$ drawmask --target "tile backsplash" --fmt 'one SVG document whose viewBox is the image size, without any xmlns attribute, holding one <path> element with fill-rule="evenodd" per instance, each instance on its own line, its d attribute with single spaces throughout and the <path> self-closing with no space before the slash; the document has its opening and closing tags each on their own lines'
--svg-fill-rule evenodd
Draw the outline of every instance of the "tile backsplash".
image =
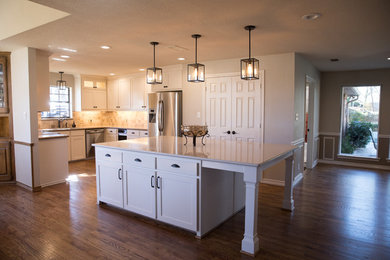
<svg viewBox="0 0 390 260">
<path fill-rule="evenodd" d="M 74 120 L 76 127 L 109 127 L 138 128 L 147 129 L 147 111 L 82 111 L 80 112 L 73 112 L 73 119 L 65 120 L 60 124 L 64 127 L 66 122 L 68 127 L 71 127 Z M 38 123 L 39 129 L 54 128 L 58 127 L 58 120 L 54 119 L 55 120 L 41 120 L 41 113 L 38 113 Z"/>
</svg>

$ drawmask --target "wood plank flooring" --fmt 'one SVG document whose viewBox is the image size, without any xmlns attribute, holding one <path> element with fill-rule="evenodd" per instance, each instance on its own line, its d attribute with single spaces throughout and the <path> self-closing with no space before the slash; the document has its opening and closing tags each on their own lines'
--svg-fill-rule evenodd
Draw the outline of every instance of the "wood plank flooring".
<svg viewBox="0 0 390 260">
<path fill-rule="evenodd" d="M 95 172 L 94 161 L 83 161 L 70 164 L 70 172 L 78 177 L 78 181 L 74 181 L 45 188 L 40 192 L 32 193 L 14 185 L 0 185 L 0 259 L 254 259 L 240 253 L 240 249 L 244 225 L 244 211 L 240 212 L 202 240 L 196 239 L 192 233 L 147 219 L 125 211 L 105 205 L 97 206 L 96 201 Z M 320 165 L 313 169 L 294 189 L 295 209 L 294 213 L 281 210 L 283 187 L 260 184 L 259 201 L 259 219 L 260 251 L 255 259 L 390 259 L 390 172 L 324 165 Z"/>
</svg>

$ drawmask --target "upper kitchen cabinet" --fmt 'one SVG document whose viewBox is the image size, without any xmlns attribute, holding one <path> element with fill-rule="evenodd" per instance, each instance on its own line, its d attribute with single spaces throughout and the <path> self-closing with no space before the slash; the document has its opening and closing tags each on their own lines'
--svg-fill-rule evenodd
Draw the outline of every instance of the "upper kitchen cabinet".
<svg viewBox="0 0 390 260">
<path fill-rule="evenodd" d="M 9 110 L 8 105 L 8 83 L 7 67 L 8 69 L 7 62 L 7 57 L 3 56 L 0 56 L 0 113 L 8 113 Z"/>
<path fill-rule="evenodd" d="M 111 110 L 130 110 L 131 108 L 131 82 L 130 78 L 119 78 L 117 79 L 113 79 L 108 81 L 107 84 L 107 91 L 108 109 Z"/>
<path fill-rule="evenodd" d="M 147 104 L 147 99 L 148 87 L 146 83 L 146 79 L 144 75 L 143 77 L 137 77 L 132 79 L 132 93 L 131 98 L 132 102 L 131 107 L 132 110 L 146 110 Z"/>
<path fill-rule="evenodd" d="M 82 76 L 81 79 L 82 92 L 81 105 L 82 110 L 107 110 L 107 103 L 106 80 L 105 78 L 89 76 Z"/>
<path fill-rule="evenodd" d="M 175 66 L 171 66 L 163 67 L 163 83 L 161 84 L 157 84 L 151 85 L 151 92 L 164 91 L 178 90 L 182 89 L 183 79 L 183 69 L 182 65 L 173 65 Z"/>
</svg>

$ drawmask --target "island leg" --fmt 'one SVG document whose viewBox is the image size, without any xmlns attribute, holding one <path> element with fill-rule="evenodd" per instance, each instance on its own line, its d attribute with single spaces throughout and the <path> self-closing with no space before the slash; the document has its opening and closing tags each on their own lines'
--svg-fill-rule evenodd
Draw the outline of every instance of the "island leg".
<svg viewBox="0 0 390 260">
<path fill-rule="evenodd" d="M 257 170 L 257 167 L 245 167 L 244 172 L 244 179 L 246 192 L 245 195 L 245 228 L 244 239 L 242 240 L 242 244 L 241 251 L 242 253 L 254 256 L 258 252 L 259 248 L 259 240 L 257 232 L 258 205 L 258 185 L 260 178 L 261 172 Z"/>
<path fill-rule="evenodd" d="M 293 211 L 294 207 L 293 192 L 293 183 L 294 163 L 294 159 L 292 154 L 291 156 L 285 159 L 285 177 L 284 196 L 282 208 L 291 211 Z"/>
</svg>

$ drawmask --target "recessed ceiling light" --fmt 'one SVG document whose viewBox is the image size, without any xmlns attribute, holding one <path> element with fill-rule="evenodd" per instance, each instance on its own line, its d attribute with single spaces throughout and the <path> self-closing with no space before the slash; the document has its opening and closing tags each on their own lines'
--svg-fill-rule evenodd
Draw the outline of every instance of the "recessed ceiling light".
<svg viewBox="0 0 390 260">
<path fill-rule="evenodd" d="M 59 57 L 67 59 L 71 57 L 67 55 L 62 55 Z"/>
<path fill-rule="evenodd" d="M 107 49 L 111 49 L 111 47 L 106 45 L 102 45 L 104 46 L 101 46 L 101 48 L 107 50 Z"/>
<path fill-rule="evenodd" d="M 60 47 L 59 48 L 59 49 L 70 52 L 77 52 L 77 50 L 68 48 Z"/>
<path fill-rule="evenodd" d="M 390 57 L 388 57 L 387 60 L 390 60 Z"/>
<path fill-rule="evenodd" d="M 146 70 L 142 68 L 140 69 L 138 70 L 140 71 L 144 71 Z"/>
<path fill-rule="evenodd" d="M 52 60 L 59 61 L 67 61 L 65 59 L 57 58 L 52 58 Z"/>
<path fill-rule="evenodd" d="M 332 62 L 338 62 L 340 60 L 337 58 L 333 58 L 329 60 Z"/>
<path fill-rule="evenodd" d="M 182 57 L 180 57 L 179 56 L 178 60 L 182 61 L 186 59 Z"/>
<path fill-rule="evenodd" d="M 308 13 L 310 14 L 303 15 L 301 18 L 304 20 L 313 20 L 317 19 L 322 15 L 319 13 Z"/>
<path fill-rule="evenodd" d="M 110 76 L 114 76 L 116 74 L 114 73 L 109 73 Z"/>
</svg>

